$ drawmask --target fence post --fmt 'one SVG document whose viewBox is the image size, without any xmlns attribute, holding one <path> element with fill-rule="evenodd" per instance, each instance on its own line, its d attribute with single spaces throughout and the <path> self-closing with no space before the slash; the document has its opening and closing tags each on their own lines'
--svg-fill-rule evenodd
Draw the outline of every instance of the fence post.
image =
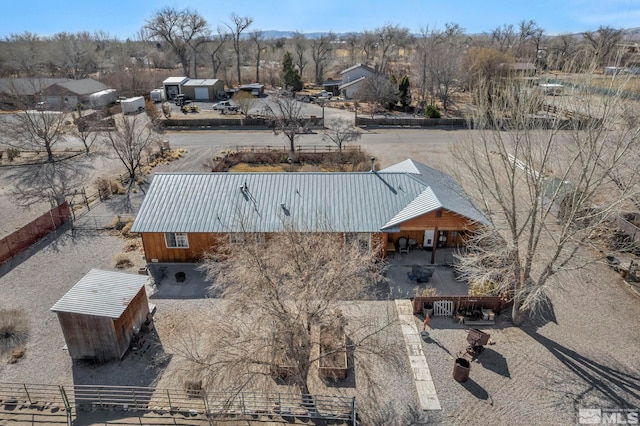
<svg viewBox="0 0 640 426">
<path fill-rule="evenodd" d="M 356 401 L 355 397 L 353 397 L 352 402 L 352 421 L 353 426 L 357 426 L 356 409 Z"/>
<path fill-rule="evenodd" d="M 90 210 L 90 206 L 87 198 L 86 195 L 85 187 L 82 187 L 82 191 L 81 193 L 86 206 L 88 211 Z"/>
<path fill-rule="evenodd" d="M 166 390 L 169 406 L 170 411 L 173 411 L 171 400 L 170 394 L 168 389 Z"/>
<path fill-rule="evenodd" d="M 30 404 L 32 404 L 32 403 L 29 392 L 28 391 L 26 384 L 23 384 L 23 387 L 25 391 L 27 398 Z"/>
<path fill-rule="evenodd" d="M 68 426 L 71 426 L 72 423 L 71 418 L 71 407 L 67 396 L 63 386 L 59 385 L 58 387 L 60 392 L 65 409 L 67 416 L 67 422 Z"/>
</svg>

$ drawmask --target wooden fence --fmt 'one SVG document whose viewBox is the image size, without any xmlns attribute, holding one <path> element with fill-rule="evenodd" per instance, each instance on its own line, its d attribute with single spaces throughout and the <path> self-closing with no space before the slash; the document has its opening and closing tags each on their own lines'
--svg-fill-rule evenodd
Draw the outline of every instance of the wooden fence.
<svg viewBox="0 0 640 426">
<path fill-rule="evenodd" d="M 482 308 L 490 309 L 497 313 L 498 313 L 511 306 L 512 306 L 512 302 L 503 300 L 501 297 L 495 296 L 480 296 L 482 297 L 468 296 L 418 296 L 413 299 L 413 313 L 415 314 L 422 313 L 422 310 L 425 304 L 432 304 L 437 301 L 450 301 L 454 303 L 454 312 L 464 309 L 476 310 Z"/>
<path fill-rule="evenodd" d="M 371 118 L 358 116 L 355 123 L 357 127 L 381 127 L 385 126 L 394 127 L 433 127 L 437 126 L 458 127 L 467 127 L 467 121 L 462 118 L 445 118 L 437 119 L 415 118 L 396 118 L 392 117 L 384 118 Z"/>
<path fill-rule="evenodd" d="M 291 148 L 287 145 L 275 146 L 268 145 L 264 146 L 257 146 L 253 145 L 249 146 L 240 146 L 238 145 L 229 151 L 242 152 L 255 152 L 259 153 L 268 152 L 278 152 L 289 153 Z M 332 153 L 339 152 L 337 145 L 296 145 L 296 152 L 305 153 Z M 349 144 L 342 148 L 343 152 L 351 152 L 355 151 L 357 152 L 361 151 L 361 145 L 353 145 Z"/>
<path fill-rule="evenodd" d="M 356 411 L 355 398 L 350 397 L 290 394 L 285 393 L 243 392 L 207 392 L 201 388 L 181 389 L 164 389 L 148 387 L 85 385 L 43 385 L 12 383 L 0 383 L 0 412 L 16 412 L 22 410 L 37 410 L 38 415 L 51 416 L 56 413 L 66 415 L 70 425 L 73 416 L 82 411 L 108 410 L 113 411 L 129 411 L 171 416 L 175 415 L 186 416 L 194 420 L 201 418 L 232 418 L 242 416 L 251 416 L 255 418 L 262 416 L 276 416 L 285 419 L 320 419 L 347 424 L 356 424 Z"/>
<path fill-rule="evenodd" d="M 52 231 L 69 221 L 71 213 L 68 203 L 65 202 L 58 206 L 29 223 L 1 240 L 0 241 L 0 264 L 4 263 L 12 258 Z"/>
</svg>

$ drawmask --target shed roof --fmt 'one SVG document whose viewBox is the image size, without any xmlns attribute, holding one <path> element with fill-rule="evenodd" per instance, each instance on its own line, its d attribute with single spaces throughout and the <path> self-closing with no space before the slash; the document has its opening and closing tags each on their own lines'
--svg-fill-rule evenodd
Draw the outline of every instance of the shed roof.
<svg viewBox="0 0 640 426">
<path fill-rule="evenodd" d="M 205 86 L 205 87 L 217 85 L 216 84 L 221 80 L 217 79 L 189 79 L 188 81 L 183 84 L 183 86 L 193 86 L 200 87 Z"/>
<path fill-rule="evenodd" d="M 55 83 L 51 86 L 56 86 L 61 88 L 72 93 L 79 95 L 87 95 L 108 89 L 109 87 L 93 79 L 89 78 L 78 80 L 73 80 L 69 79 Z M 51 91 L 51 87 L 47 89 Z"/>
<path fill-rule="evenodd" d="M 108 89 L 107 86 L 91 78 L 87 78 L 79 80 L 75 80 L 64 78 L 4 78 L 0 80 L 0 93 L 5 93 L 21 95 L 36 95 L 44 91 L 51 90 L 52 86 L 56 86 L 73 93 L 80 95 L 86 95 Z"/>
<path fill-rule="evenodd" d="M 409 160 L 399 164 L 397 170 L 390 168 L 377 172 L 337 173 L 158 173 L 154 178 L 131 230 L 133 232 L 276 232 L 289 226 L 306 231 L 369 232 L 389 231 L 403 222 L 440 208 L 444 208 L 478 222 L 487 223 L 486 219 L 464 193 L 459 185 L 450 176 L 424 165 Z"/>
<path fill-rule="evenodd" d="M 52 307 L 50 311 L 106 317 L 114 319 L 119 318 L 129 305 L 132 300 L 148 280 L 148 276 L 93 269 L 83 277 Z"/>
<path fill-rule="evenodd" d="M 359 84 L 367 78 L 367 76 L 363 76 L 349 82 L 343 84 L 339 86 L 339 90 L 341 90 L 345 88 Z"/>
<path fill-rule="evenodd" d="M 163 81 L 163 85 L 174 85 L 178 84 L 179 85 L 183 84 L 189 80 L 189 78 L 187 77 L 181 76 L 183 77 L 169 77 Z"/>
</svg>

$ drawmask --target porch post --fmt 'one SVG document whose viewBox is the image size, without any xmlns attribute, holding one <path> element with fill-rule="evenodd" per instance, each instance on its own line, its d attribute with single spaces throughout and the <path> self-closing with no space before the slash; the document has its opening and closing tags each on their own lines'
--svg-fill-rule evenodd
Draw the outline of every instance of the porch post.
<svg viewBox="0 0 640 426">
<path fill-rule="evenodd" d="M 431 264 L 434 264 L 435 262 L 435 258 L 438 242 L 438 237 L 439 233 L 437 225 L 434 229 L 434 233 L 432 251 L 431 260 Z"/>
</svg>

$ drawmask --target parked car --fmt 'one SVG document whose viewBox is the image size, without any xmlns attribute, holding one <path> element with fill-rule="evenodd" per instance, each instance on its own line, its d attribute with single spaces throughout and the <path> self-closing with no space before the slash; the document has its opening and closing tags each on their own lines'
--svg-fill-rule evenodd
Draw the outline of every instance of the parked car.
<svg viewBox="0 0 640 426">
<path fill-rule="evenodd" d="M 237 112 L 239 111 L 239 107 L 228 100 L 226 100 L 214 104 L 212 107 L 213 110 L 220 111 L 222 115 L 228 112 Z"/>
<path fill-rule="evenodd" d="M 318 98 L 324 99 L 328 100 L 329 99 L 334 95 L 332 93 L 324 90 L 318 94 Z"/>
</svg>

